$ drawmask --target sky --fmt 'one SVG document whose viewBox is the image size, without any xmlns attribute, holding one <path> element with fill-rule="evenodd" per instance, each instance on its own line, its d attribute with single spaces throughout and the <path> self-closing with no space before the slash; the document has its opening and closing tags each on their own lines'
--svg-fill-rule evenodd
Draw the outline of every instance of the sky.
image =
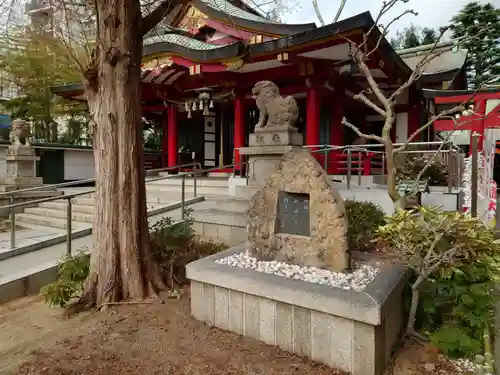
<svg viewBox="0 0 500 375">
<path fill-rule="evenodd" d="M 410 15 L 406 15 L 392 26 L 389 35 L 394 38 L 397 30 L 401 31 L 412 23 L 421 27 L 437 28 L 448 23 L 452 17 L 462 9 L 471 0 L 411 0 L 404 4 L 399 4 L 386 14 L 386 17 L 382 19 L 382 23 L 390 21 L 407 9 L 412 9 L 418 12 L 418 16 Z M 342 19 L 350 17 L 368 10 L 372 13 L 374 19 L 378 13 L 382 5 L 382 0 L 348 0 L 340 18 Z M 319 22 L 314 12 L 311 0 L 297 0 L 300 4 L 298 8 L 293 9 L 290 14 L 286 14 L 283 18 L 286 23 L 300 23 L 315 22 L 319 26 Z M 322 14 L 325 23 L 331 23 L 337 11 L 341 0 L 318 0 L 318 4 Z M 479 3 L 491 3 L 497 7 L 500 7 L 500 0 L 494 0 L 484 1 L 480 0 Z"/>
</svg>

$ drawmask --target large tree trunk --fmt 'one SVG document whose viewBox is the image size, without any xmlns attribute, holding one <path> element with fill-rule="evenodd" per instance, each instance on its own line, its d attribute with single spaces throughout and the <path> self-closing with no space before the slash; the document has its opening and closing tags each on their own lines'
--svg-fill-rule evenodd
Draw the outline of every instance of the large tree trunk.
<svg viewBox="0 0 500 375">
<path fill-rule="evenodd" d="M 87 306 L 100 305 L 125 300 L 140 300 L 157 296 L 157 292 L 164 287 L 159 268 L 150 250 L 147 216 L 144 161 L 144 142 L 142 134 L 140 98 L 140 67 L 142 52 L 142 38 L 140 34 L 141 13 L 138 0 L 103 0 L 97 2 L 98 22 L 98 43 L 94 63 L 86 74 L 88 82 L 86 91 L 90 112 L 94 121 L 93 142 L 96 176 L 95 212 L 93 224 L 94 246 L 91 256 L 91 268 L 81 302 Z"/>
</svg>

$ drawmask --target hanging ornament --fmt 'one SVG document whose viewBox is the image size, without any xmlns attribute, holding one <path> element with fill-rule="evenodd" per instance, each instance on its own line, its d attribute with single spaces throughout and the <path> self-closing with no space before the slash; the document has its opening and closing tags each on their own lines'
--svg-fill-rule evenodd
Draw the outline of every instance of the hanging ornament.
<svg viewBox="0 0 500 375">
<path fill-rule="evenodd" d="M 203 110 L 204 106 L 203 101 L 200 100 L 199 105 L 199 109 L 202 110 Z"/>
<path fill-rule="evenodd" d="M 189 104 L 188 102 L 185 102 L 185 111 L 188 112 L 190 111 Z"/>
<path fill-rule="evenodd" d="M 205 106 L 203 111 L 203 115 L 206 116 L 208 116 L 210 114 L 208 106 Z"/>
<path fill-rule="evenodd" d="M 192 113 L 190 109 L 189 108 L 187 118 L 190 119 L 192 118 Z"/>
<path fill-rule="evenodd" d="M 212 101 L 211 99 L 209 106 L 210 109 L 213 109 L 214 107 L 213 99 Z"/>
<path fill-rule="evenodd" d="M 197 107 L 196 102 L 193 102 L 192 106 L 192 110 L 195 111 L 197 110 Z"/>
</svg>

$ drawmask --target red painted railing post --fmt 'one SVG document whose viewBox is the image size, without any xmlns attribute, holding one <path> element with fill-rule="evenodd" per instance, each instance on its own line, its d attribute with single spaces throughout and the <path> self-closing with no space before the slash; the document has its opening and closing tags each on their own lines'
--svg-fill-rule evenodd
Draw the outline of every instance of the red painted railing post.
<svg viewBox="0 0 500 375">
<path fill-rule="evenodd" d="M 366 153 L 364 158 L 363 161 L 363 175 L 371 175 L 371 164 L 374 153 Z"/>
</svg>

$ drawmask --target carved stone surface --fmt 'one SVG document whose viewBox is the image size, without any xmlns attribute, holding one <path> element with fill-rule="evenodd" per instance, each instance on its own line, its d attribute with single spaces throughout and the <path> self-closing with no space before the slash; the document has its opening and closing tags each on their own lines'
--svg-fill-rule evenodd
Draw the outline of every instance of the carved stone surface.
<svg viewBox="0 0 500 375">
<path fill-rule="evenodd" d="M 21 119 L 17 119 L 12 122 L 12 129 L 10 133 L 9 138 L 10 142 L 14 145 L 21 145 L 23 140 L 25 146 L 29 147 L 31 146 L 30 142 L 31 136 L 30 127 L 29 123 Z"/>
<path fill-rule="evenodd" d="M 294 264 L 324 268 L 339 272 L 348 268 L 347 239 L 346 241 L 347 222 L 343 201 L 340 195 L 333 186 L 327 175 L 316 160 L 308 151 L 296 150 L 288 153 L 282 158 L 277 169 L 269 178 L 263 188 L 253 196 L 246 216 L 249 248 L 251 254 L 261 260 L 278 260 Z M 307 221 L 303 216 L 309 213 L 309 232 L 302 228 Z M 288 212 L 282 208 L 285 203 L 289 205 Z M 294 198 L 294 194 L 298 194 L 297 202 L 291 202 Z M 302 235 L 294 234 L 290 232 L 302 233 Z M 308 232 L 309 236 L 303 234 Z"/>
<path fill-rule="evenodd" d="M 256 129 L 268 126 L 289 126 L 293 127 L 298 117 L 298 107 L 294 98 L 290 96 L 283 98 L 280 94 L 278 86 L 274 83 L 270 81 L 261 81 L 256 83 L 252 91 L 253 98 L 256 100 L 256 104 L 260 112 L 259 121 L 254 128 Z"/>
</svg>

